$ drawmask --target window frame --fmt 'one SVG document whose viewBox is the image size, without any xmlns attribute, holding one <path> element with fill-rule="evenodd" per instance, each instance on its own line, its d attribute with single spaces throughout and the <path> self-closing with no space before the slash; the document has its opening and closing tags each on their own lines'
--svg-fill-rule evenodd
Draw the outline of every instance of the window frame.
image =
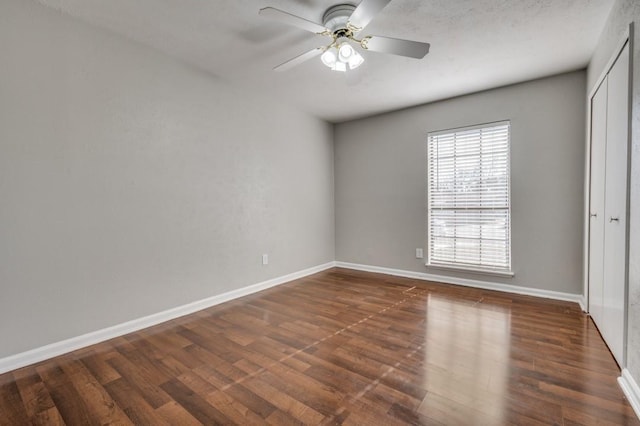
<svg viewBox="0 0 640 426">
<path fill-rule="evenodd" d="M 429 268 L 459 271 L 501 276 L 512 277 L 515 275 L 513 271 L 512 240 L 512 208 L 511 185 L 511 119 L 497 121 L 428 132 L 426 145 L 427 201 L 426 205 L 427 221 L 427 245 L 426 243 L 427 253 L 425 266 Z M 477 265 L 473 265 L 458 263 L 432 262 L 433 254 L 431 236 L 432 229 L 431 222 L 432 218 L 431 169 L 430 146 L 433 137 L 443 135 L 453 135 L 457 133 L 479 129 L 486 129 L 499 126 L 507 126 L 507 157 L 506 161 L 507 181 L 507 204 L 506 208 L 508 215 L 508 224 L 507 228 L 508 238 L 506 241 L 508 245 L 507 249 L 508 263 L 506 268 Z"/>
</svg>

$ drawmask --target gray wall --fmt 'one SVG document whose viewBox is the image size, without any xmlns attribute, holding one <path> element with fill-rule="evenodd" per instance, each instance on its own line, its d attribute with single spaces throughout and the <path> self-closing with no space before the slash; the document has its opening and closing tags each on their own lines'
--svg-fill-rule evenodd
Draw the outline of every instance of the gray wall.
<svg viewBox="0 0 640 426">
<path fill-rule="evenodd" d="M 614 5 L 591 62 L 588 69 L 588 81 L 587 90 L 590 92 L 617 47 L 630 23 L 634 23 L 635 30 L 634 49 L 632 53 L 634 68 L 632 80 L 632 128 L 630 204 L 629 288 L 628 317 L 627 366 L 636 383 L 640 383 L 640 3 L 636 0 L 618 0 Z"/>
<path fill-rule="evenodd" d="M 0 1 L 0 269 L 0 358 L 334 260 L 333 128 L 329 124 L 228 85 L 147 48 L 67 18 L 32 1 L 6 0 Z M 261 253 L 269 253 L 270 265 L 261 266 Z"/>
<path fill-rule="evenodd" d="M 585 72 L 581 71 L 493 90 L 337 125 L 335 131 L 336 225 L 336 257 L 340 261 L 446 275 L 442 270 L 425 268 L 423 259 L 415 259 L 415 248 L 426 247 L 426 137 L 428 132 L 507 119 L 511 119 L 512 217 L 512 267 L 516 277 L 510 278 L 457 273 L 460 277 L 577 294 L 582 294 L 582 231 L 585 139 Z"/>
</svg>

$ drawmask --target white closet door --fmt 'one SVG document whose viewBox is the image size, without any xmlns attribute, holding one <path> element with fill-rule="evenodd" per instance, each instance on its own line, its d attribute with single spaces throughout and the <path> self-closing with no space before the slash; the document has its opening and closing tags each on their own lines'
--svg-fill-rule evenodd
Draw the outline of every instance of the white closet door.
<svg viewBox="0 0 640 426">
<path fill-rule="evenodd" d="M 628 113 L 629 99 L 629 51 L 628 43 L 619 56 L 608 75 L 607 130 L 606 157 L 605 200 L 604 264 L 603 323 L 601 331 L 609 347 L 619 364 L 623 366 L 625 311 L 626 254 L 627 168 L 629 119 Z"/>
<path fill-rule="evenodd" d="M 603 323 L 604 295 L 603 283 L 605 212 L 605 171 L 607 124 L 607 79 L 606 77 L 591 100 L 591 142 L 590 165 L 590 210 L 589 237 L 589 313 L 598 326 Z"/>
</svg>

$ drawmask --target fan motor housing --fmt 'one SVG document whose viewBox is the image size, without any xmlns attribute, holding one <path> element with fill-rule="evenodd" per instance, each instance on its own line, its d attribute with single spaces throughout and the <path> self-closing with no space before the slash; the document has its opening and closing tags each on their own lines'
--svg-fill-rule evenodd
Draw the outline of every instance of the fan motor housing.
<svg viewBox="0 0 640 426">
<path fill-rule="evenodd" d="M 337 37 L 347 37 L 351 32 L 347 24 L 349 19 L 356 7 L 350 4 L 340 4 L 330 7 L 325 13 L 323 17 L 323 25 L 330 30 Z"/>
</svg>

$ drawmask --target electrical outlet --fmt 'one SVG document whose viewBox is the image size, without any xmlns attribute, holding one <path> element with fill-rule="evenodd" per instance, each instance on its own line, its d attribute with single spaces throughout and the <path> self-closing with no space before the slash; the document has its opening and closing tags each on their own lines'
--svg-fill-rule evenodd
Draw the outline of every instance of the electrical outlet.
<svg viewBox="0 0 640 426">
<path fill-rule="evenodd" d="M 268 265 L 268 254 L 263 254 L 262 257 L 262 264 L 264 265 Z"/>
<path fill-rule="evenodd" d="M 416 248 L 416 258 L 421 259 L 424 257 L 423 250 L 422 248 Z"/>
</svg>

